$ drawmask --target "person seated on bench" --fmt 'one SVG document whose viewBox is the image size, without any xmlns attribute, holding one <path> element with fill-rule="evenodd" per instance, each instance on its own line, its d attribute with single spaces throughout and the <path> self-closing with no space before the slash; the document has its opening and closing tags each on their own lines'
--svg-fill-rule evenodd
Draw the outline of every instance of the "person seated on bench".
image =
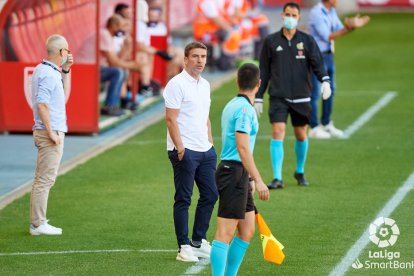
<svg viewBox="0 0 414 276">
<path fill-rule="evenodd" d="M 239 52 L 241 35 L 239 26 L 234 23 L 231 17 L 228 16 L 226 10 L 228 7 L 228 2 L 220 0 L 198 0 L 196 6 L 196 14 L 193 25 L 194 38 L 207 44 L 211 44 L 217 42 L 220 44 L 221 53 L 218 61 L 217 62 L 217 67 L 221 70 L 227 70 L 234 67 L 234 61 Z"/>
<path fill-rule="evenodd" d="M 148 14 L 149 20 L 147 23 L 147 29 L 150 36 L 160 36 L 164 37 L 168 35 L 167 25 L 162 21 L 162 14 L 163 10 L 161 6 L 150 6 Z M 174 58 L 168 62 L 167 67 L 167 78 L 170 79 L 176 75 L 181 72 L 184 66 L 183 64 L 184 56 L 184 49 L 179 47 L 175 47 L 170 43 L 171 39 L 169 36 L 167 39 L 167 53 Z"/>
<path fill-rule="evenodd" d="M 134 60 L 125 60 L 118 55 L 114 46 L 114 37 L 118 32 L 122 31 L 123 18 L 118 15 L 112 15 L 107 21 L 106 28 L 102 28 L 100 31 L 100 70 L 101 82 L 109 81 L 109 85 L 105 101 L 104 106 L 101 110 L 101 115 L 118 116 L 122 115 L 126 112 L 119 108 L 121 88 L 126 79 L 125 69 L 142 72 L 146 65 L 146 64 L 138 62 Z"/>
</svg>

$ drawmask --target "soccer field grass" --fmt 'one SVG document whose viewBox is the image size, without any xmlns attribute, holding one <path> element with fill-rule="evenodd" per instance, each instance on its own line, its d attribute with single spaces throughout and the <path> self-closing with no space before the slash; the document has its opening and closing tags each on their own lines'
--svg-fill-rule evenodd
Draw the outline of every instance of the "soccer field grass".
<svg viewBox="0 0 414 276">
<path fill-rule="evenodd" d="M 414 65 L 414 33 L 408 29 L 414 25 L 414 16 L 410 14 L 373 14 L 370 25 L 336 42 L 337 92 L 334 111 L 334 121 L 338 128 L 346 129 L 389 91 L 398 92 L 397 96 L 381 109 L 348 139 L 311 140 L 306 170 L 311 186 L 307 188 L 298 187 L 292 177 L 295 167 L 294 141 L 290 124 L 284 146 L 285 152 L 283 175 L 286 186 L 285 190 L 271 191 L 270 202 L 261 202 L 256 198 L 256 204 L 274 234 L 285 246 L 286 259 L 282 265 L 276 266 L 264 261 L 258 233 L 254 236 L 238 275 L 327 275 L 333 270 L 392 196 L 414 171 L 414 143 L 412 137 L 414 130 Z M 48 213 L 49 223 L 63 228 L 63 235 L 56 237 L 33 237 L 28 235 L 29 194 L 0 210 L 0 275 L 55 274 L 86 275 L 183 275 L 193 264 L 176 262 L 176 243 L 172 216 L 173 194 L 172 170 L 165 148 L 166 126 L 161 121 L 123 143 L 79 166 L 59 178 L 50 195 Z M 414 218 L 412 210 L 414 196 L 412 188 L 390 216 L 398 224 L 400 235 L 395 245 L 386 250 L 400 253 L 399 261 L 408 262 L 414 260 Z M 270 137 L 270 125 L 266 114 L 260 118 L 260 128 L 254 154 L 258 166 L 266 182 L 272 179 L 269 151 Z M 212 98 L 211 118 L 216 149 L 220 152 L 220 118 L 223 107 L 237 93 L 233 80 L 213 93 Z M 413 275 L 414 269 L 408 270 L 349 268 L 348 274 L 379 275 Z M 372 242 L 357 257 L 362 263 L 369 259 L 369 251 L 380 251 Z M 212 241 L 216 226 L 216 212 L 215 208 L 207 238 Z M 198 193 L 195 187 L 190 214 L 190 231 Z M 208 264 L 199 274 L 208 276 L 211 272 Z M 90 252 L 100 250 L 124 250 L 117 252 Z M 32 252 L 37 254 L 21 255 L 13 253 Z M 384 259 L 374 259 L 380 263 Z"/>
</svg>

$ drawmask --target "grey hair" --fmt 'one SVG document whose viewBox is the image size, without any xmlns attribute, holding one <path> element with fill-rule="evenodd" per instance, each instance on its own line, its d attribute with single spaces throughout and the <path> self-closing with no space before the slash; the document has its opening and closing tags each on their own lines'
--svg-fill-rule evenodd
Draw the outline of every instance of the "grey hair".
<svg viewBox="0 0 414 276">
<path fill-rule="evenodd" d="M 50 36 L 49 36 L 46 42 L 46 47 L 48 55 L 51 54 L 57 53 L 59 50 L 66 47 L 67 43 L 66 39 L 62 36 L 58 34 L 54 34 Z"/>
</svg>

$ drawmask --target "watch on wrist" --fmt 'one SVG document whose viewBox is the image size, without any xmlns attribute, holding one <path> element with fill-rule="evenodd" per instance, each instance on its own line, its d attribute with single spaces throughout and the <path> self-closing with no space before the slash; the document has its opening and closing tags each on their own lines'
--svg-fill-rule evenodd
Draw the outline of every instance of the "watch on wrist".
<svg viewBox="0 0 414 276">
<path fill-rule="evenodd" d="M 70 73 L 70 67 L 68 70 L 64 70 L 62 67 L 62 73 L 66 74 Z"/>
</svg>

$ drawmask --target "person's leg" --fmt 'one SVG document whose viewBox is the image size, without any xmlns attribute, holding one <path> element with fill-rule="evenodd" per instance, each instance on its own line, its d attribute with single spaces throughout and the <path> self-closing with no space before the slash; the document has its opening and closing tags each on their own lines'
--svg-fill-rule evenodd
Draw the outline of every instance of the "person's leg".
<svg viewBox="0 0 414 276">
<path fill-rule="evenodd" d="M 35 130 L 33 134 L 35 143 L 38 150 L 37 162 L 34 180 L 32 185 L 32 189 L 30 201 L 30 223 L 35 227 L 37 227 L 46 221 L 46 215 L 48 198 L 49 192 L 55 182 L 60 162 L 63 154 L 64 134 L 60 132 L 61 141 L 61 145 L 55 145 L 50 139 L 46 131 L 44 130 Z"/>
<path fill-rule="evenodd" d="M 294 127 L 294 131 L 296 139 L 295 145 L 296 159 L 296 173 L 298 173 L 303 174 L 304 172 L 305 165 L 308 149 L 308 140 L 306 134 L 307 126 L 305 125 L 303 126 L 298 126 Z"/>
<path fill-rule="evenodd" d="M 281 122 L 275 122 L 277 123 L 272 123 L 272 138 L 270 146 L 270 153 L 274 179 L 281 180 L 282 180 L 282 168 L 284 156 L 283 142 L 285 137 L 285 132 L 286 124 Z"/>
<path fill-rule="evenodd" d="M 184 61 L 184 49 L 170 46 L 168 48 L 168 52 L 175 57 L 172 60 L 168 62 L 167 69 L 167 79 L 169 80 L 180 72 L 184 66 L 183 59 Z"/>
<path fill-rule="evenodd" d="M 270 99 L 269 104 L 269 118 L 272 125 L 272 138 L 270 146 L 270 151 L 273 174 L 274 178 L 272 182 L 268 187 L 271 189 L 278 188 L 283 188 L 282 177 L 282 168 L 284 155 L 283 142 L 285 135 L 286 124 L 288 117 L 289 111 L 289 107 L 286 101 L 282 99 Z"/>
<path fill-rule="evenodd" d="M 101 81 L 110 81 L 110 84 L 108 88 L 107 95 L 105 102 L 105 106 L 109 107 L 113 107 L 118 106 L 122 85 L 125 79 L 125 74 L 123 70 L 124 69 L 119 68 L 109 67 L 101 67 L 100 71 L 101 77 Z"/>
<path fill-rule="evenodd" d="M 325 126 L 329 124 L 331 122 L 331 118 L 336 87 L 335 80 L 335 69 L 334 58 L 333 54 L 326 54 L 325 56 L 324 54 L 325 68 L 330 78 L 332 94 L 331 95 L 328 99 L 324 100 L 323 100 L 321 124 Z"/>
<path fill-rule="evenodd" d="M 295 146 L 296 158 L 296 169 L 294 174 L 294 178 L 298 181 L 298 185 L 304 186 L 308 186 L 309 182 L 305 179 L 304 175 L 305 165 L 308 149 L 307 126 L 309 123 L 309 118 L 311 110 L 311 103 L 300 103 L 291 105 L 291 112 L 290 110 L 292 125 L 294 129 L 294 133 L 296 138 Z"/>
<path fill-rule="evenodd" d="M 150 55 L 141 51 L 137 53 L 136 61 L 140 64 L 140 82 L 142 86 L 143 87 L 140 88 L 149 90 L 147 89 L 150 87 L 151 77 L 152 79 L 153 61 L 153 56 Z"/>
<path fill-rule="evenodd" d="M 313 128 L 317 127 L 319 123 L 318 116 L 318 104 L 320 96 L 321 83 L 320 82 L 317 78 L 315 74 L 312 74 L 312 82 L 311 101 L 311 108 L 310 123 L 310 127 Z"/>
<path fill-rule="evenodd" d="M 188 236 L 188 210 L 191 203 L 191 198 L 193 190 L 195 170 L 196 167 L 191 160 L 191 156 L 192 152 L 186 148 L 183 159 L 179 162 L 177 151 L 169 151 L 168 155 L 173 167 L 174 175 L 175 192 L 174 199 L 174 210 L 173 215 L 174 219 L 175 231 L 177 238 L 178 246 L 185 245 L 189 245 L 190 243 Z"/>
<path fill-rule="evenodd" d="M 195 173 L 195 181 L 200 193 L 200 198 L 199 198 L 196 210 L 193 231 L 192 240 L 197 242 L 203 240 L 201 239 L 206 239 L 206 235 L 214 206 L 218 198 L 218 192 L 215 179 L 217 156 L 213 146 L 210 150 L 204 153 L 197 153 L 197 155 L 200 155 L 200 162 L 198 167 Z"/>
<path fill-rule="evenodd" d="M 224 38 L 221 43 L 221 55 L 218 61 L 218 68 L 221 70 L 227 70 L 232 68 L 235 66 L 234 62 L 235 58 L 238 54 L 240 49 L 240 41 L 241 35 L 239 30 L 230 30 L 232 31 L 227 31 L 227 34 Z"/>
<path fill-rule="evenodd" d="M 212 270 L 212 276 L 221 276 L 225 274 L 228 252 L 229 248 L 229 244 L 234 235 L 239 219 L 230 219 L 219 217 L 217 219 L 217 228 L 214 239 L 212 245 L 210 259 Z"/>
<path fill-rule="evenodd" d="M 239 220 L 237 228 L 238 229 L 237 236 L 233 238 L 228 251 L 227 263 L 226 267 L 225 276 L 236 276 L 244 257 L 250 241 L 255 231 L 255 215 L 254 211 L 249 211 L 251 212 L 246 212 L 244 220 Z"/>
</svg>

